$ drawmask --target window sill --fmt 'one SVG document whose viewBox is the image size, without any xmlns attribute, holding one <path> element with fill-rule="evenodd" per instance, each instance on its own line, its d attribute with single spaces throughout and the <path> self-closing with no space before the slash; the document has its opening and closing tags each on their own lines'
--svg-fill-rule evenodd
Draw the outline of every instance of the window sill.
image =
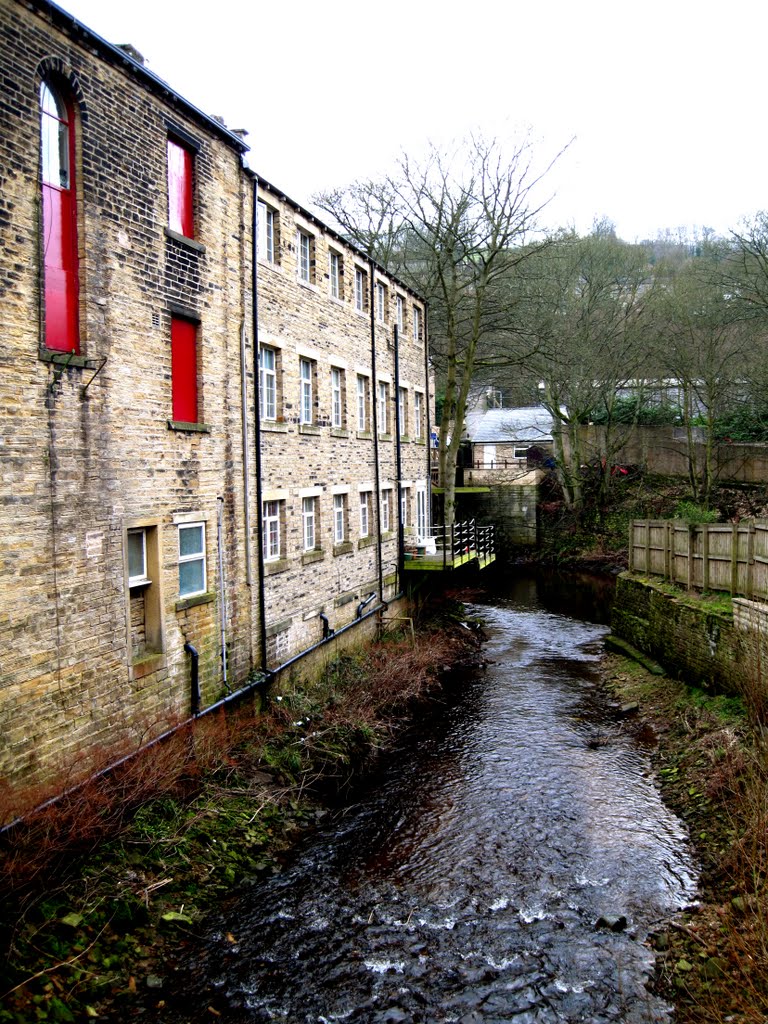
<svg viewBox="0 0 768 1024">
<path fill-rule="evenodd" d="M 274 272 L 282 273 L 282 268 L 279 262 L 273 259 L 272 260 L 259 256 L 258 261 L 259 266 L 262 267 L 268 268 Z"/>
<path fill-rule="evenodd" d="M 299 286 L 308 290 L 315 293 L 319 293 L 319 288 L 314 282 L 310 281 L 297 277 L 297 282 Z"/>
<path fill-rule="evenodd" d="M 150 586 L 152 582 L 149 578 L 143 578 L 141 579 L 129 580 L 129 591 L 139 590 L 144 588 Z"/>
<path fill-rule="evenodd" d="M 408 443 L 412 440 L 411 439 L 408 434 L 401 434 L 400 439 L 401 443 Z"/>
<path fill-rule="evenodd" d="M 372 440 L 372 433 L 369 431 L 356 431 L 356 439 L 367 440 Z"/>
<path fill-rule="evenodd" d="M 93 370 L 98 369 L 101 361 L 97 359 L 89 359 L 81 355 L 76 355 L 57 350 L 43 349 L 39 349 L 39 359 L 44 362 L 54 364 Z"/>
<path fill-rule="evenodd" d="M 179 421 L 167 420 L 168 429 L 176 432 L 193 433 L 211 433 L 211 426 L 201 423 L 194 423 Z"/>
<path fill-rule="evenodd" d="M 262 432 L 268 432 L 287 433 L 289 429 L 289 425 L 285 422 L 273 420 L 260 420 L 260 428 Z"/>
<path fill-rule="evenodd" d="M 390 441 L 394 438 L 392 438 L 392 434 L 388 433 L 384 433 L 379 435 L 379 440 L 384 441 Z"/>
<path fill-rule="evenodd" d="M 133 679 L 140 679 L 164 667 L 165 661 L 165 657 L 163 652 L 152 651 L 148 652 L 133 660 L 131 666 L 131 674 Z"/>
<path fill-rule="evenodd" d="M 322 549 L 317 549 L 315 550 L 304 552 L 301 557 L 301 564 L 306 565 L 324 560 L 325 554 Z"/>
<path fill-rule="evenodd" d="M 343 297 L 331 295 L 329 293 L 329 301 L 342 307 L 345 305 Z"/>
<path fill-rule="evenodd" d="M 215 599 L 215 592 L 206 592 L 206 593 L 195 595 L 185 598 L 183 598 L 176 602 L 175 608 L 176 612 L 180 612 L 196 606 L 212 603 Z"/>
<path fill-rule="evenodd" d="M 265 635 L 268 640 L 280 633 L 287 631 L 291 627 L 293 620 L 289 617 L 271 624 L 265 628 Z"/>
<path fill-rule="evenodd" d="M 396 537 L 395 533 L 391 531 L 387 531 L 382 534 L 382 543 L 386 543 L 394 541 Z"/>
<path fill-rule="evenodd" d="M 333 546 L 333 556 L 335 557 L 350 553 L 352 553 L 354 549 L 354 544 L 350 541 L 346 541 Z"/>
<path fill-rule="evenodd" d="M 179 243 L 192 250 L 202 254 L 206 253 L 206 247 L 201 243 L 193 239 L 176 232 L 165 226 L 165 234 L 167 238 Z"/>
<path fill-rule="evenodd" d="M 332 427 L 330 431 L 331 437 L 344 438 L 349 438 L 349 431 L 343 428 L 336 427 Z"/>
<path fill-rule="evenodd" d="M 372 536 L 364 537 L 358 540 L 358 550 L 362 550 L 375 544 L 376 538 Z"/>
<path fill-rule="evenodd" d="M 412 439 L 412 443 L 423 446 L 426 444 L 425 440 L 422 438 L 417 437 Z"/>
<path fill-rule="evenodd" d="M 321 428 L 313 424 L 299 424 L 299 434 L 315 436 L 319 436 L 321 433 Z"/>
<path fill-rule="evenodd" d="M 273 561 L 265 561 L 263 564 L 263 575 L 268 576 L 289 570 L 291 562 L 287 559 L 277 559 Z"/>
</svg>

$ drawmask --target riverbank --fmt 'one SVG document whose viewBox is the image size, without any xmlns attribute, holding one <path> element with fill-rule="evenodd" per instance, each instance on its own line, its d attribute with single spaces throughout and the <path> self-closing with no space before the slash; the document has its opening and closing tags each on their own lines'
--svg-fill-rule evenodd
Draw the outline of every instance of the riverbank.
<svg viewBox="0 0 768 1024">
<path fill-rule="evenodd" d="M 458 605 L 443 601 L 416 633 L 400 632 L 330 663 L 319 679 L 275 693 L 260 714 L 251 707 L 197 723 L 196 729 L 131 762 L 120 775 L 97 781 L 23 824 L 1 850 L 0 932 L 2 939 L 0 1021 L 7 1022 L 163 1019 L 165 970 L 194 936 L 199 922 L 241 886 L 280 871 L 298 841 L 322 819 L 337 797 L 386 753 L 419 711 L 441 700 L 452 670 L 481 660 L 479 630 L 463 622 Z"/>
<path fill-rule="evenodd" d="M 656 992 L 675 1006 L 677 1024 L 757 1024 L 768 1019 L 768 896 L 764 888 L 768 861 L 768 762 L 765 736 L 750 718 L 740 700 L 705 694 L 612 653 L 604 661 L 605 684 L 628 712 L 623 722 L 650 749 L 664 801 L 686 822 L 701 869 L 699 902 L 652 938 L 657 956 Z"/>
</svg>

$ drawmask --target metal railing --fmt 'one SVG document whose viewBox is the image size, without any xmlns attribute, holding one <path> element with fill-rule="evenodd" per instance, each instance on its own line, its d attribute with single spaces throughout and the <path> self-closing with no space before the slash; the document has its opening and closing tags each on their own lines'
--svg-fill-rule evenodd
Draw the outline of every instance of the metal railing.
<svg viewBox="0 0 768 1024">
<path fill-rule="evenodd" d="M 495 558 L 493 525 L 479 527 L 473 519 L 454 523 L 449 526 L 435 526 L 431 528 L 430 535 L 413 541 L 412 545 L 406 544 L 406 552 L 423 564 L 428 562 L 432 567 L 453 568 L 476 559 L 484 565 Z M 410 546 L 412 551 L 408 552 Z"/>
</svg>

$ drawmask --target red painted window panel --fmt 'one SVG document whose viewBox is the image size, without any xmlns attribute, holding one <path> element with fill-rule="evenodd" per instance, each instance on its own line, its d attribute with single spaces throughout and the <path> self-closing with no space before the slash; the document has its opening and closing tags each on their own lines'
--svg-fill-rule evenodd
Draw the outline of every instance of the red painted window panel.
<svg viewBox="0 0 768 1024">
<path fill-rule="evenodd" d="M 193 178 L 194 158 L 192 152 L 169 139 L 167 145 L 169 218 L 169 228 L 188 238 L 194 238 L 193 205 Z"/>
<path fill-rule="evenodd" d="M 41 133 L 43 261 L 45 318 L 44 329 L 45 346 L 51 350 L 79 353 L 79 282 L 76 197 L 74 177 L 75 157 L 74 121 L 71 103 L 65 100 L 45 82 L 41 89 Z"/>
<path fill-rule="evenodd" d="M 172 318 L 171 338 L 172 386 L 172 419 L 179 422 L 196 423 L 198 419 L 197 368 L 197 326 L 190 321 L 178 318 Z"/>
</svg>

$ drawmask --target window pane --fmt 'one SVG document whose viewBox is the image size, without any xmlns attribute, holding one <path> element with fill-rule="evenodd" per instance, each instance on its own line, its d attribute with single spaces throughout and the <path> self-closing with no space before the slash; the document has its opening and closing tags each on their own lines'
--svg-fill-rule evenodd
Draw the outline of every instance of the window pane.
<svg viewBox="0 0 768 1024">
<path fill-rule="evenodd" d="M 146 578 L 145 539 L 145 534 L 143 530 L 128 533 L 128 562 L 129 578 L 134 579 Z"/>
<path fill-rule="evenodd" d="M 196 560 L 192 561 L 179 563 L 179 571 L 180 595 L 186 595 L 192 593 L 196 593 L 203 592 L 205 588 L 204 577 L 204 564 L 202 560 Z"/>
<path fill-rule="evenodd" d="M 196 526 L 180 528 L 179 533 L 179 551 L 181 557 L 195 555 L 203 554 L 203 525 L 196 525 Z"/>
</svg>

